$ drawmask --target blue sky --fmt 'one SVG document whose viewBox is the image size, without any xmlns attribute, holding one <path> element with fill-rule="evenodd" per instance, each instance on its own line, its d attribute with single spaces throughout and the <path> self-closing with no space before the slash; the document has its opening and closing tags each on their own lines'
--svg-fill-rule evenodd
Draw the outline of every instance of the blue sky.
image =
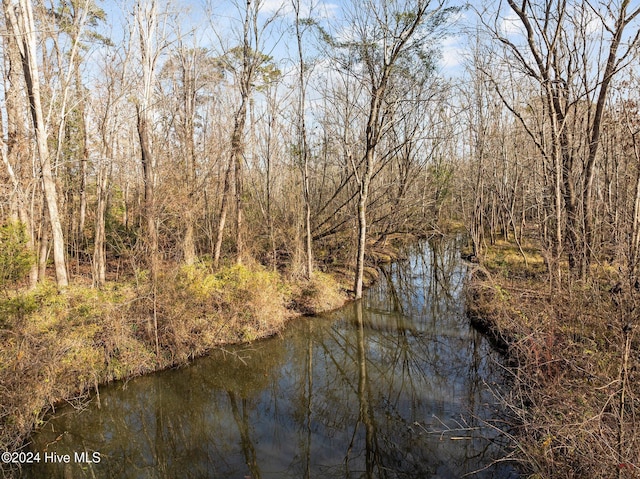
<svg viewBox="0 0 640 479">
<path fill-rule="evenodd" d="M 212 0 L 158 0 L 159 11 L 166 10 L 173 14 L 179 14 L 182 32 L 197 31 L 197 41 L 210 48 L 219 49 L 221 44 L 234 42 L 234 31 L 239 29 L 237 8 L 231 0 L 218 1 Z M 287 23 L 291 24 L 293 11 L 289 0 L 264 0 L 261 9 L 264 19 L 279 10 L 281 17 L 271 30 L 270 38 L 265 38 L 265 43 L 278 43 L 274 51 L 274 56 L 281 57 L 288 55 L 287 48 L 293 42 L 283 33 Z M 442 42 L 442 66 L 443 74 L 457 74 L 465 48 L 465 37 L 460 33 L 461 27 L 468 19 L 472 12 L 468 11 L 459 14 L 452 22 L 452 34 Z M 103 1 L 98 0 L 99 5 L 106 11 L 108 19 L 106 25 L 101 26 L 100 31 L 117 43 L 121 42 L 124 37 L 123 32 L 128 22 L 132 20 L 130 14 L 136 2 L 132 0 L 113 1 L 109 0 Z M 307 15 L 313 1 L 312 15 L 316 18 L 329 22 L 338 18 L 342 7 L 339 1 L 302 0 L 303 15 Z M 452 6 L 463 2 L 450 2 Z"/>
</svg>

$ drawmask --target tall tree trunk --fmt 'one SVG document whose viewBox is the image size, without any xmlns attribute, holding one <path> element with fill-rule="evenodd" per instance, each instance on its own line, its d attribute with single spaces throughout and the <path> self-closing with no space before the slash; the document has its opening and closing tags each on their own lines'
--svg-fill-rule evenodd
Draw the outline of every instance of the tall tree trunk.
<svg viewBox="0 0 640 479">
<path fill-rule="evenodd" d="M 88 137 L 87 118 L 84 98 L 82 98 L 79 104 L 82 133 L 82 156 L 80 160 L 80 203 L 77 237 L 81 245 L 84 245 L 84 229 L 86 220 L 87 200 L 86 184 L 87 182 L 87 169 L 89 156 Z M 80 76 L 80 69 L 76 67 L 76 87 L 82 96 L 82 84 Z"/>
<path fill-rule="evenodd" d="M 142 89 L 140 101 L 136 104 L 137 118 L 137 127 L 141 151 L 141 162 L 143 170 L 144 192 L 144 220 L 146 228 L 148 255 L 148 264 L 154 286 L 157 278 L 159 263 L 159 243 L 156 216 L 155 181 L 156 159 L 152 141 L 152 109 L 156 62 L 159 54 L 155 44 L 156 27 L 158 19 L 156 0 L 152 0 L 147 4 L 139 4 L 136 13 L 136 18 L 138 23 L 142 70 Z"/>
<path fill-rule="evenodd" d="M 214 253 L 214 267 L 218 268 L 221 254 L 221 250 L 226 222 L 226 218 L 228 213 L 230 189 L 231 187 L 231 179 L 232 159 L 231 157 L 225 169 L 225 171 L 221 204 L 221 208 L 218 223 Z"/>
<path fill-rule="evenodd" d="M 182 248 L 184 263 L 193 264 L 196 254 L 194 231 L 196 192 L 196 150 L 194 137 L 195 133 L 196 88 L 196 81 L 197 55 L 196 51 L 190 53 L 181 48 L 180 54 L 182 89 L 182 106 L 183 110 L 182 131 L 185 150 L 184 163 L 187 195 L 183 221 L 184 227 L 184 232 Z"/>
<path fill-rule="evenodd" d="M 110 180 L 112 164 L 112 157 L 108 147 L 104 156 L 105 161 L 102 161 L 99 168 L 96 186 L 97 203 L 96 210 L 93 262 L 93 282 L 95 286 L 102 287 L 106 281 L 106 243 L 105 218 L 107 202 L 109 180 Z M 105 164 L 108 160 L 109 165 Z"/>
<path fill-rule="evenodd" d="M 237 254 L 236 259 L 238 264 L 242 264 L 244 251 L 243 224 L 243 210 L 244 206 L 243 189 L 243 174 L 244 146 L 243 142 L 246 117 L 247 99 L 243 94 L 240 107 L 235 118 L 231 144 L 231 150 L 232 162 L 234 166 L 236 213 L 236 250 Z"/>
<path fill-rule="evenodd" d="M 191 205 L 187 205 L 184 214 L 184 224 L 185 226 L 183 242 L 183 256 L 185 264 L 190 265 L 194 263 L 196 255 L 195 250 L 194 227 L 194 214 Z"/>
<path fill-rule="evenodd" d="M 80 162 L 80 203 L 77 236 L 80 245 L 84 245 L 84 231 L 86 219 L 87 201 L 86 185 L 87 177 L 88 153 L 88 149 L 86 146 L 86 136 L 85 139 L 85 146 L 83 146 L 83 153 Z"/>
<path fill-rule="evenodd" d="M 250 99 L 254 73 L 257 67 L 256 63 L 259 53 L 252 51 L 250 39 L 250 25 L 253 20 L 255 41 L 257 45 L 257 33 L 256 29 L 257 13 L 257 8 L 252 7 L 252 0 L 247 0 L 243 28 L 242 61 L 239 84 L 241 97 L 240 104 L 235 116 L 231 142 L 231 156 L 234 167 L 236 211 L 236 260 L 238 264 L 242 263 L 244 254 L 243 221 L 244 200 L 243 195 L 243 172 L 245 127 L 247 112 L 247 105 Z"/>
<path fill-rule="evenodd" d="M 29 213 L 28 202 L 28 192 L 24 188 L 20 172 L 16 173 L 13 167 L 19 165 L 26 166 L 29 161 L 29 151 L 24 121 L 26 110 L 20 96 L 21 86 L 23 79 L 20 74 L 21 59 L 18 38 L 13 29 L 13 25 L 7 13 L 10 6 L 9 0 L 3 0 L 7 33 L 4 39 L 5 58 L 6 62 L 5 73 L 5 99 L 7 134 L 6 150 L 4 145 L 0 145 L 2 149 L 2 158 L 16 194 L 17 212 L 19 220 L 25 225 L 27 236 L 27 247 L 36 255 L 36 243 L 34 239 L 34 232 L 33 219 Z M 38 280 L 38 269 L 37 264 L 34 260 L 29 273 L 29 282 L 30 288 L 34 288 Z"/>
<path fill-rule="evenodd" d="M 370 173 L 365 172 L 361 181 L 358 199 L 358 237 L 357 248 L 356 271 L 355 283 L 354 290 L 356 299 L 361 299 L 363 291 L 363 284 L 367 229 L 367 221 L 366 210 L 370 180 Z M 373 152 L 368 152 L 367 156 L 373 158 Z"/>
<path fill-rule="evenodd" d="M 27 0 L 20 0 L 18 5 L 9 9 L 9 16 L 14 31 L 21 40 L 19 44 L 34 129 L 42 177 L 42 182 L 53 240 L 54 261 L 57 285 L 61 288 L 68 286 L 68 277 L 66 267 L 64 236 L 58 209 L 56 184 L 53 176 L 44 116 L 41 102 L 39 76 L 39 70 L 37 62 L 36 34 L 31 1 Z"/>
<path fill-rule="evenodd" d="M 214 267 L 219 265 L 220 254 L 227 214 L 228 214 L 228 199 L 230 192 L 230 175 L 232 167 L 234 172 L 235 188 L 236 220 L 236 233 L 237 263 L 242 263 L 243 253 L 243 178 L 242 168 L 244 149 L 244 143 L 243 141 L 247 107 L 247 98 L 243 95 L 240 106 L 235 116 L 231 140 L 231 148 L 228 166 L 225 172 L 222 201 L 216 242 L 214 254 Z"/>
<path fill-rule="evenodd" d="M 158 252 L 159 244 L 155 213 L 155 193 L 154 189 L 155 177 L 155 160 L 153 156 L 149 124 L 148 113 L 139 107 L 137 108 L 138 122 L 138 131 L 141 148 L 141 159 L 144 177 L 144 214 L 146 226 L 147 240 L 149 259 L 148 263 L 154 282 L 157 277 L 158 269 Z"/>
<path fill-rule="evenodd" d="M 306 267 L 306 275 L 309 280 L 313 276 L 313 257 L 312 244 L 310 191 L 309 178 L 309 151 L 308 146 L 305 115 L 306 99 L 306 87 L 305 74 L 306 66 L 304 61 L 300 12 L 300 0 L 294 0 L 293 5 L 295 13 L 295 24 L 298 52 L 299 72 L 298 70 L 299 92 L 298 119 L 299 123 L 299 144 L 301 160 L 304 207 L 305 233 Z"/>
<path fill-rule="evenodd" d="M 380 108 L 385 89 L 384 85 L 372 91 L 371 105 L 369 112 L 369 116 L 366 129 L 366 147 L 364 161 L 364 171 L 359 179 L 358 202 L 358 236 L 356 266 L 355 285 L 354 287 L 355 299 L 361 299 L 363 291 L 363 283 L 365 254 L 367 234 L 367 221 L 366 212 L 370 182 L 376 155 L 376 147 L 380 137 L 380 127 L 379 122 Z"/>
</svg>

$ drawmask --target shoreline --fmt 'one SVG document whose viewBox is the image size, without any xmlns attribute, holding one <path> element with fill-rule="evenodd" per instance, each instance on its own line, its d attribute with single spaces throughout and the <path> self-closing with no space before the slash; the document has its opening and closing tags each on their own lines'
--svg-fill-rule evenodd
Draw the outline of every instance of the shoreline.
<svg viewBox="0 0 640 479">
<path fill-rule="evenodd" d="M 143 271 L 128 280 L 108 282 L 101 290 L 74 282 L 61 294 L 51 282 L 40 283 L 35 290 L 18 292 L 0 303 L 0 313 L 7 312 L 6 327 L 0 320 L 0 340 L 0 382 L 4 387 L 0 392 L 0 450 L 14 452 L 23 450 L 31 433 L 44 424 L 45 416 L 60 403 L 67 402 L 80 404 L 102 386 L 186 365 L 220 347 L 247 344 L 280 334 L 291 321 L 340 309 L 354 299 L 349 292 L 350 283 L 342 268 L 327 273 L 316 270 L 311 280 L 287 277 L 257 264 L 224 266 L 215 272 L 205 262 L 190 266 L 170 267 L 161 272 L 154 289 Z M 365 269 L 365 288 L 369 288 L 378 278 L 377 265 L 401 259 L 396 248 L 413 241 L 397 240 L 393 244 L 372 253 L 371 262 Z M 20 469 L 4 463 L 0 468 L 5 477 L 13 477 Z"/>
<path fill-rule="evenodd" d="M 4 344 L 0 349 L 0 377 L 3 387 L 0 396 L 0 451 L 21 451 L 30 434 L 41 425 L 46 414 L 62 402 L 81 402 L 101 386 L 185 365 L 219 347 L 249 343 L 279 334 L 291 321 L 341 308 L 351 299 L 337 276 L 317 271 L 311 280 L 286 279 L 257 265 L 226 267 L 215 273 L 199 267 L 184 267 L 176 274 L 167 273 L 159 280 L 155 297 L 149 297 L 149 284 L 108 284 L 101 291 L 73 284 L 61 295 L 52 284 L 42 284 L 34 291 L 18 294 L 3 303 L 3 309 L 10 313 L 14 322 L 0 328 Z M 11 477 L 19 470 L 3 463 L 4 477 Z"/>
<path fill-rule="evenodd" d="M 640 426 L 633 417 L 640 412 L 640 364 L 637 317 L 632 315 L 640 299 L 631 285 L 616 296 L 612 273 L 604 269 L 594 273 L 595 280 L 587 284 L 567 278 L 563 288 L 551 290 L 541 259 L 531 248 L 526 263 L 506 243 L 490 247 L 482 266 L 474 267 L 466 286 L 467 317 L 504 355 L 511 385 L 509 394 L 501 399 L 515 422 L 508 428 L 516 441 L 513 457 L 527 476 L 539 479 L 576 476 L 588 478 L 640 478 Z"/>
</svg>

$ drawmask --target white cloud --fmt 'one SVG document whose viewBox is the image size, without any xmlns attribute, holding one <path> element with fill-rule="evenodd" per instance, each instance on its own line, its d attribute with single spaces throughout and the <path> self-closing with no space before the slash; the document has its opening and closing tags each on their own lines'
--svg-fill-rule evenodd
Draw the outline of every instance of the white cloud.
<svg viewBox="0 0 640 479">
<path fill-rule="evenodd" d="M 322 19 L 328 19 L 335 18 L 340 7 L 337 4 L 329 2 L 319 2 L 314 8 L 313 12 L 317 16 Z M 309 13 L 307 10 L 307 14 Z"/>
<path fill-rule="evenodd" d="M 334 18 L 339 7 L 336 3 L 311 0 L 301 0 L 301 17 L 311 17 L 319 19 L 327 19 Z M 290 0 L 264 0 L 261 5 L 261 11 L 266 14 L 274 14 L 278 12 L 282 15 L 289 16 L 293 15 L 294 11 Z"/>
<path fill-rule="evenodd" d="M 462 37 L 449 37 L 444 40 L 442 46 L 442 55 L 441 64 L 444 69 L 454 69 L 462 64 L 468 49 L 461 41 Z"/>
<path fill-rule="evenodd" d="M 502 20 L 501 30 L 503 35 L 508 36 L 516 35 L 520 35 L 524 34 L 523 28 L 519 18 L 515 12 L 510 11 Z"/>
<path fill-rule="evenodd" d="M 289 1 L 285 0 L 263 0 L 260 5 L 260 12 L 267 14 L 273 14 L 277 12 L 284 13 L 288 13 L 291 9 L 291 5 Z"/>
</svg>

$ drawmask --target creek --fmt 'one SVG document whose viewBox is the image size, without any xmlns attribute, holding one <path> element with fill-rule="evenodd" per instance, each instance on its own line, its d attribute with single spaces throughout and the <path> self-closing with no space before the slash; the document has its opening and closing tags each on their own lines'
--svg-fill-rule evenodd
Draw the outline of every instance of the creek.
<svg viewBox="0 0 640 479">
<path fill-rule="evenodd" d="M 379 281 L 365 293 L 365 298 L 327 315 L 293 320 L 281 336 L 215 352 L 184 367 L 105 386 L 81 409 L 65 406 L 57 408 L 44 427 L 31 437 L 31 451 L 40 453 L 40 462 L 23 469 L 23 478 L 309 478 L 458 478 L 464 476 L 487 478 L 515 478 L 519 476 L 507 462 L 496 461 L 507 454 L 502 430 L 504 415 L 494 395 L 503 385 L 499 356 L 484 336 L 472 328 L 465 316 L 462 289 L 466 271 L 455 240 L 440 240 L 421 243 L 406 251 L 406 259 L 384 267 Z M 63 461 L 45 461 L 45 452 Z"/>
</svg>

